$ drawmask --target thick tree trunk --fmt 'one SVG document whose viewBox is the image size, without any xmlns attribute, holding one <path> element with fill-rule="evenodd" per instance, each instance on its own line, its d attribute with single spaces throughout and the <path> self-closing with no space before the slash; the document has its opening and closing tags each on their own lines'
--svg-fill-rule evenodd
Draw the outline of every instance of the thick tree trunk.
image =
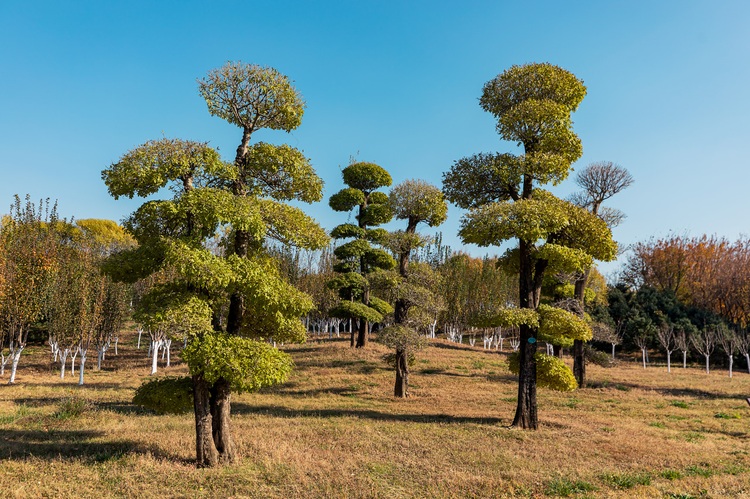
<svg viewBox="0 0 750 499">
<path fill-rule="evenodd" d="M 217 465 L 219 461 L 219 456 L 214 442 L 212 428 L 212 418 L 210 404 L 210 393 L 208 384 L 198 375 L 193 375 L 193 388 L 196 436 L 196 462 L 199 467 L 212 467 Z"/>
<path fill-rule="evenodd" d="M 573 372 L 579 388 L 586 388 L 585 342 L 581 340 L 574 340 L 573 354 L 574 360 Z M 581 316 L 583 319 L 584 309 L 585 290 L 590 272 L 590 268 L 588 268 L 582 273 L 580 278 L 576 280 L 574 288 L 575 297 L 580 303 Z"/>
<path fill-rule="evenodd" d="M 535 331 L 526 325 L 522 325 L 520 335 L 520 345 L 519 349 L 520 361 L 518 395 L 516 415 L 511 426 L 524 429 L 538 429 L 538 424 L 536 390 L 537 386 L 536 379 L 536 362 L 534 357 L 537 347 L 537 342 L 530 343 L 528 339 L 535 338 Z"/>
<path fill-rule="evenodd" d="M 396 350 L 396 378 L 394 392 L 394 397 L 405 398 L 409 397 L 408 386 L 409 371 L 408 364 L 408 353 L 403 350 Z"/>
<path fill-rule="evenodd" d="M 233 462 L 236 456 L 236 452 L 231 433 L 231 422 L 230 418 L 231 404 L 231 395 L 230 386 L 227 380 L 220 378 L 210 389 L 211 396 L 210 401 L 210 407 L 212 419 L 212 432 L 213 440 L 221 462 Z"/>
<path fill-rule="evenodd" d="M 364 319 L 359 319 L 359 325 L 356 346 L 356 348 L 363 348 L 367 346 L 369 340 L 368 327 L 369 326 L 368 321 Z M 369 306 L 369 290 L 364 290 L 362 303 Z"/>
<path fill-rule="evenodd" d="M 9 385 L 15 382 L 16 373 L 21 354 L 25 347 L 24 345 L 17 348 L 17 350 L 12 351 L 11 356 L 11 373 L 9 381 Z"/>
<path fill-rule="evenodd" d="M 84 373 L 87 350 L 83 350 L 82 349 L 81 354 L 79 369 L 79 380 L 78 385 L 81 386 L 84 384 Z"/>
</svg>

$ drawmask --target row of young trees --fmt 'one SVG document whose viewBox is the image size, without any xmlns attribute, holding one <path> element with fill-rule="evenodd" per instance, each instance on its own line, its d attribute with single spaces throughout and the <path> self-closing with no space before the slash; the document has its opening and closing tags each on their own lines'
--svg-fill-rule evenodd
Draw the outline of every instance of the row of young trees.
<svg viewBox="0 0 750 499">
<path fill-rule="evenodd" d="M 55 205 L 50 208 L 48 201 L 36 205 L 27 197 L 24 204 L 17 195 L 9 215 L 4 217 L 0 228 L 0 374 L 4 374 L 6 363 L 11 362 L 10 383 L 14 383 L 21 354 L 26 347 L 33 328 L 43 325 L 47 332 L 54 359 L 61 362 L 60 375 L 64 378 L 67 358 L 71 355 L 71 374 L 75 369 L 75 358 L 79 355 L 79 384 L 83 384 L 85 364 L 92 345 L 96 350 L 99 370 L 105 354 L 121 328 L 128 312 L 128 290 L 100 273 L 101 261 L 110 253 L 131 244 L 131 240 L 115 222 L 91 219 L 71 222 L 58 218 Z"/>
</svg>

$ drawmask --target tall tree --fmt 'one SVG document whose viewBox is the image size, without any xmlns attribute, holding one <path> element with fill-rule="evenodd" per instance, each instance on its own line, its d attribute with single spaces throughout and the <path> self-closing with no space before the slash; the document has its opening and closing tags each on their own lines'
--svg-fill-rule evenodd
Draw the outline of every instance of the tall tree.
<svg viewBox="0 0 750 499">
<path fill-rule="evenodd" d="M 463 217 L 460 235 L 465 243 L 474 243 L 482 246 L 499 245 L 508 240 L 518 239 L 518 247 L 508 253 L 519 273 L 519 309 L 503 310 L 497 320 L 508 326 L 520 326 L 520 347 L 517 367 L 519 375 L 518 405 L 512 426 L 533 429 L 538 427 L 536 391 L 538 363 L 542 381 L 551 386 L 570 387 L 569 381 L 555 378 L 555 372 L 565 379 L 573 373 L 560 361 L 537 353 L 538 334 L 560 335 L 575 339 L 590 339 L 591 331 L 580 318 L 568 312 L 540 305 L 540 293 L 545 271 L 582 271 L 594 258 L 607 261 L 613 259 L 617 248 L 605 223 L 585 210 L 557 198 L 538 187 L 549 183 L 558 184 L 568 176 L 572 164 L 582 153 L 580 139 L 574 134 L 570 117 L 585 96 L 586 88 L 572 73 L 551 64 L 530 64 L 512 67 L 485 84 L 480 101 L 482 108 L 497 117 L 497 130 L 501 138 L 523 146 L 523 154 L 480 154 L 457 161 L 444 176 L 444 191 L 450 201 L 470 211 Z"/>
<path fill-rule="evenodd" d="M 405 231 L 398 231 L 391 234 L 392 248 L 398 256 L 399 293 L 395 301 L 394 314 L 395 328 L 390 335 L 390 344 L 396 351 L 395 358 L 396 378 L 394 396 L 404 398 L 408 397 L 408 384 L 409 368 L 408 361 L 410 350 L 419 345 L 419 333 L 408 325 L 407 315 L 410 308 L 421 301 L 426 301 L 418 298 L 430 293 L 409 272 L 409 262 L 413 250 L 424 245 L 426 240 L 415 232 L 419 224 L 425 224 L 431 227 L 439 226 L 447 218 L 447 204 L 441 191 L 435 187 L 421 180 L 407 180 L 392 188 L 389 194 L 389 204 L 395 218 L 408 221 Z"/>
<path fill-rule="evenodd" d="M 624 168 L 612 162 L 606 161 L 601 162 L 591 163 L 577 174 L 575 180 L 577 184 L 583 191 L 574 195 L 571 201 L 578 206 L 587 209 L 593 214 L 600 217 L 606 222 L 610 229 L 620 224 L 625 215 L 617 209 L 603 207 L 602 203 L 634 183 L 632 175 Z M 583 340 L 574 340 L 573 350 L 574 362 L 573 371 L 579 387 L 584 388 L 586 384 L 585 373 L 585 349 Z M 583 312 L 584 297 L 592 267 L 588 265 L 583 272 L 577 273 L 574 284 L 575 288 L 575 297 L 581 302 L 581 312 Z"/>
<path fill-rule="evenodd" d="M 348 223 L 337 226 L 331 232 L 331 236 L 336 239 L 353 239 L 335 248 L 334 253 L 339 261 L 333 269 L 341 275 L 330 282 L 331 288 L 338 289 L 342 301 L 328 312 L 331 316 L 346 319 L 358 320 L 359 324 L 356 344 L 357 348 L 365 347 L 368 342 L 368 323 L 381 321 L 383 315 L 393 310 L 385 301 L 370 296 L 370 284 L 366 276 L 377 269 L 392 269 L 396 264 L 392 257 L 382 249 L 372 247 L 372 243 L 382 244 L 386 242 L 388 232 L 383 229 L 371 228 L 391 221 L 392 214 L 388 205 L 388 196 L 377 189 L 390 186 L 392 182 L 390 174 L 380 166 L 372 163 L 354 163 L 343 169 L 342 174 L 344 182 L 348 187 L 331 196 L 329 206 L 336 211 L 347 212 L 357 208 L 356 220 L 358 225 Z M 352 329 L 351 345 L 355 346 L 354 333 Z"/>
<path fill-rule="evenodd" d="M 281 278 L 275 260 L 264 251 L 266 239 L 307 248 L 321 248 L 329 241 L 324 231 L 300 210 L 283 203 L 290 200 L 317 201 L 322 198 L 322 183 L 303 154 L 294 148 L 263 143 L 250 144 L 251 134 L 261 128 L 289 131 L 300 125 L 305 103 L 287 77 L 270 68 L 231 62 L 199 81 L 200 90 L 208 105 L 209 112 L 243 129 L 234 163 L 223 162 L 217 151 L 200 142 L 170 139 L 148 142 L 130 151 L 102 174 L 112 196 L 149 196 L 168 186 L 175 193 L 172 199 L 145 202 L 124 224 L 140 246 L 109 257 L 107 271 L 115 278 L 132 281 L 163 271 L 172 271 L 173 279 L 153 286 L 140 301 L 139 308 L 153 311 L 153 319 L 177 326 L 188 336 L 188 344 L 182 353 L 191 373 L 195 415 L 197 463 L 201 466 L 212 466 L 236 457 L 230 422 L 231 392 L 252 391 L 262 386 L 284 380 L 292 366 L 286 355 L 269 344 L 272 339 L 286 343 L 304 341 L 304 327 L 300 319 L 312 306 L 311 300 Z M 223 252 L 215 252 L 208 246 L 217 233 L 228 234 L 222 241 Z"/>
</svg>

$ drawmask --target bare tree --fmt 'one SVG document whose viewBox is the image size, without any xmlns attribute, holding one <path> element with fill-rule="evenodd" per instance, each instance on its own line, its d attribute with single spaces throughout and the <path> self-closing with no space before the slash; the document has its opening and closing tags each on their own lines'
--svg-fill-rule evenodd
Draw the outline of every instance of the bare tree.
<svg viewBox="0 0 750 499">
<path fill-rule="evenodd" d="M 684 329 L 679 329 L 675 331 L 674 336 L 676 347 L 682 352 L 683 356 L 683 368 L 686 368 L 686 356 L 689 349 L 690 340 L 688 335 Z"/>
<path fill-rule="evenodd" d="M 570 200 L 580 207 L 588 209 L 591 213 L 600 217 L 611 228 L 619 224 L 624 220 L 625 216 L 622 212 L 616 209 L 601 206 L 603 202 L 620 192 L 632 184 L 634 180 L 631 174 L 624 168 L 610 161 L 601 161 L 590 164 L 578 173 L 575 180 L 582 191 L 573 195 Z M 574 346 L 573 350 L 574 364 L 573 372 L 580 387 L 585 387 L 585 367 L 584 342 L 580 340 L 574 340 Z M 585 291 L 590 273 L 590 266 L 576 276 L 574 287 L 575 297 L 579 300 L 583 309 Z M 613 359 L 614 357 L 614 343 L 613 345 Z"/>
<path fill-rule="evenodd" d="M 739 351 L 745 358 L 747 362 L 748 368 L 748 372 L 750 375 L 750 335 L 748 332 L 748 330 L 744 328 L 736 331 L 737 342 L 737 346 Z"/>
<path fill-rule="evenodd" d="M 673 327 L 665 324 L 659 327 L 657 331 L 657 338 L 660 343 L 667 353 L 667 362 L 668 372 L 671 372 L 671 354 L 674 350 L 676 346 L 675 343 L 675 336 Z"/>
<path fill-rule="evenodd" d="M 725 327 L 721 327 L 721 329 L 717 328 L 716 335 L 729 360 L 729 377 L 732 378 L 733 356 L 738 347 L 738 338 L 735 332 Z"/>
<path fill-rule="evenodd" d="M 645 331 L 640 334 L 633 337 L 634 341 L 639 348 L 640 348 L 642 352 L 643 368 L 646 369 L 646 362 L 648 343 L 649 336 Z"/>
<path fill-rule="evenodd" d="M 615 346 L 621 344 L 624 330 L 624 321 L 619 321 L 614 328 L 604 323 L 595 323 L 591 324 L 592 331 L 594 340 L 603 342 L 610 343 L 612 347 L 612 359 L 615 359 Z"/>
<path fill-rule="evenodd" d="M 709 373 L 709 358 L 715 347 L 716 341 L 716 331 L 706 326 L 703 330 L 696 333 L 691 334 L 690 339 L 697 351 L 704 356 L 706 360 L 706 373 Z"/>
</svg>

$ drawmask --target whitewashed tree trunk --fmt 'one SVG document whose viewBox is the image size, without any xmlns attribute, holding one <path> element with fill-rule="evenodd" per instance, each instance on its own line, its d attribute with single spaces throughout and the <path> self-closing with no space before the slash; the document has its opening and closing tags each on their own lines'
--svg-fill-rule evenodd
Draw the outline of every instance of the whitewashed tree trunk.
<svg viewBox="0 0 750 499">
<path fill-rule="evenodd" d="M 151 372 L 150 374 L 152 375 L 156 374 L 157 370 L 158 351 L 160 346 L 161 341 L 156 341 L 158 342 L 152 342 L 152 346 L 151 350 L 153 350 L 152 365 Z"/>
<path fill-rule="evenodd" d="M 646 349 L 642 349 L 642 353 L 643 367 L 644 371 L 646 368 L 647 358 L 647 354 Z"/>
<path fill-rule="evenodd" d="M 687 351 L 683 351 L 683 368 L 686 368 L 686 357 Z M 750 373 L 750 370 L 749 371 Z"/>
<path fill-rule="evenodd" d="M 667 357 L 668 369 L 668 373 L 671 372 L 671 351 L 667 350 Z"/>
<path fill-rule="evenodd" d="M 616 344 L 614 343 L 612 343 L 612 358 L 614 361 L 615 357 L 615 350 Z"/>
<path fill-rule="evenodd" d="M 66 360 L 69 353 L 70 353 L 70 349 L 65 349 L 61 352 L 60 356 L 61 362 L 60 379 L 64 379 L 65 371 Z"/>
<path fill-rule="evenodd" d="M 11 374 L 9 384 L 15 383 L 15 378 L 17 370 L 17 366 L 20 359 L 21 354 L 25 347 L 25 345 L 14 349 L 16 350 L 11 350 L 10 356 L 12 359 L 11 370 Z"/>
<path fill-rule="evenodd" d="M 5 367 L 8 361 L 10 360 L 11 356 L 10 354 L 6 356 L 4 353 L 0 351 L 0 376 L 4 376 Z"/>
<path fill-rule="evenodd" d="M 729 355 L 729 377 L 732 378 L 733 370 L 733 356 L 731 355 Z"/>
<path fill-rule="evenodd" d="M 167 339 L 166 341 L 165 339 L 165 345 L 164 349 L 166 352 L 166 367 L 170 367 L 170 356 L 171 344 L 172 340 L 171 339 Z M 164 360 L 164 358 L 162 355 L 162 360 Z"/>
<path fill-rule="evenodd" d="M 81 353 L 80 363 L 79 370 L 79 380 L 78 385 L 81 386 L 84 384 L 84 371 L 87 352 L 87 350 L 82 350 Z"/>
<path fill-rule="evenodd" d="M 76 347 L 76 349 L 71 351 L 71 376 L 75 376 L 75 361 L 76 357 L 80 351 L 80 347 Z"/>
<path fill-rule="evenodd" d="M 746 354 L 745 356 L 748 368 L 748 374 L 750 374 L 750 354 Z"/>
<path fill-rule="evenodd" d="M 705 355 L 706 361 L 706 372 L 708 375 L 709 371 L 709 355 Z"/>
<path fill-rule="evenodd" d="M 141 337 L 143 330 L 142 326 L 138 325 L 140 326 L 137 327 L 138 335 L 137 349 L 140 349 Z"/>
<path fill-rule="evenodd" d="M 114 339 L 114 354 L 117 355 L 118 355 L 118 348 L 117 350 L 118 344 L 118 340 L 119 340 L 118 336 L 115 336 Z"/>
</svg>

